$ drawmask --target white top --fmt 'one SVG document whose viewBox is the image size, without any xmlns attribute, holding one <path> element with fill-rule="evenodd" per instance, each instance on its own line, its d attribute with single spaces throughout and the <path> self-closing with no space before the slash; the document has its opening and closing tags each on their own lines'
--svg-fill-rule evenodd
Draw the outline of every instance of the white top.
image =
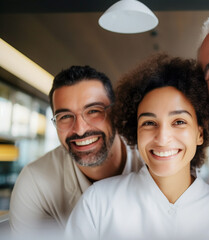
<svg viewBox="0 0 209 240">
<path fill-rule="evenodd" d="M 59 146 L 42 157 L 24 167 L 17 180 L 14 188 L 12 194 L 9 213 L 10 223 L 13 231 L 20 234 L 29 231 L 40 230 L 48 228 L 48 224 L 51 230 L 51 225 L 59 226 L 63 231 L 69 216 L 73 208 L 83 193 L 91 184 L 91 183 L 79 169 L 66 150 L 63 146 Z M 139 155 L 137 149 L 132 149 L 128 146 L 126 146 L 127 158 L 125 167 L 123 173 L 124 174 L 130 173 L 132 171 L 137 171 L 141 168 L 142 163 L 139 159 Z"/>
<path fill-rule="evenodd" d="M 209 186 L 202 179 L 198 178 L 192 184 L 181 196 L 174 204 L 170 203 L 158 187 L 149 173 L 145 165 L 138 173 L 132 173 L 126 176 L 119 176 L 97 182 L 86 191 L 74 209 L 68 221 L 66 229 L 66 238 L 71 239 L 82 240 L 86 239 L 91 240 L 97 240 L 101 239 L 108 240 L 165 240 L 195 240 L 199 239 L 204 240 L 209 240 Z"/>
</svg>

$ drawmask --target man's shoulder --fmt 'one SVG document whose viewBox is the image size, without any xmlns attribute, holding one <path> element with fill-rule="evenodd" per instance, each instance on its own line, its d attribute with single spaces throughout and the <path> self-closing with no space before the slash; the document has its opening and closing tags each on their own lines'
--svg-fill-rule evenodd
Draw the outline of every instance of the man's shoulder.
<svg viewBox="0 0 209 240">
<path fill-rule="evenodd" d="M 111 194 L 115 195 L 117 191 L 129 191 L 132 187 L 135 188 L 136 186 L 143 185 L 145 181 L 146 182 L 149 175 L 148 171 L 145 165 L 137 172 L 132 172 L 128 174 L 115 176 L 108 178 L 104 179 L 94 183 L 93 185 L 96 191 L 100 191 L 106 194 L 110 192 L 113 192 L 109 194 Z"/>
<path fill-rule="evenodd" d="M 100 191 L 104 193 L 105 194 L 108 192 L 111 196 L 112 192 L 114 194 L 117 192 L 127 188 L 127 186 L 129 186 L 132 181 L 136 181 L 134 179 L 136 178 L 137 174 L 138 173 L 132 172 L 126 175 L 120 175 L 104 179 L 94 183 L 95 184 L 93 184 L 96 191 Z"/>
<path fill-rule="evenodd" d="M 45 154 L 34 161 L 28 164 L 27 166 L 30 167 L 30 168 L 43 166 L 49 164 L 51 165 L 56 164 L 62 164 L 63 160 L 64 162 L 66 158 L 69 159 L 70 159 L 70 156 L 66 151 L 62 145 L 61 145 L 56 148 L 46 153 Z"/>
<path fill-rule="evenodd" d="M 103 209 L 103 206 L 109 208 L 109 204 L 111 201 L 111 206 L 115 205 L 116 206 L 117 206 L 119 201 L 124 203 L 130 199 L 135 199 L 135 196 L 139 196 L 144 190 L 141 193 L 141 189 L 147 185 L 148 171 L 145 166 L 143 166 L 138 173 L 134 172 L 132 172 L 126 175 L 120 175 L 113 177 L 101 180 L 97 182 L 96 182 L 86 190 L 83 197 L 86 201 L 92 204 L 91 202 L 95 201 L 95 205 L 96 204 L 100 205 Z M 126 198 L 128 194 L 129 198 Z"/>
<path fill-rule="evenodd" d="M 35 177 L 40 177 L 46 179 L 49 177 L 51 178 L 53 175 L 55 179 L 56 177 L 57 176 L 62 175 L 64 171 L 66 163 L 67 164 L 71 164 L 72 162 L 70 155 L 66 151 L 63 146 L 58 146 L 58 147 L 48 152 L 47 153 L 36 160 L 28 164 L 24 167 L 22 171 L 23 173 L 21 174 L 29 174 L 34 176 Z"/>
</svg>

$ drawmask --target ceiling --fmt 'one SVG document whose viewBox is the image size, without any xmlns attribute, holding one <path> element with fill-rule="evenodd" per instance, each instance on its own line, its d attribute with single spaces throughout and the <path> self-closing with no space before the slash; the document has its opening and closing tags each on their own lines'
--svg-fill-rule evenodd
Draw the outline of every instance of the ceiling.
<svg viewBox="0 0 209 240">
<path fill-rule="evenodd" d="M 103 12 L 109 7 L 117 1 L 113 0 L 17 0 L 0 0 L 0 13 L 41 13 L 64 12 Z M 154 11 L 160 11 L 195 10 L 204 10 L 209 9 L 209 1 L 205 0 L 144 0 L 140 2 L 142 2 Z"/>
<path fill-rule="evenodd" d="M 209 0 L 196 0 L 192 1 L 184 0 L 147 0 L 141 1 L 154 11 L 159 20 L 159 25 L 153 30 L 148 32 L 137 34 L 121 34 L 109 32 L 101 28 L 98 24 L 98 20 L 102 13 L 116 1 L 108 0 L 58 0 L 0 0 L 0 37 L 38 64 L 54 76 L 60 71 L 72 65 L 89 65 L 107 74 L 115 84 L 122 74 L 134 67 L 141 61 L 156 52 L 163 51 L 175 56 L 188 57 L 195 58 L 202 24 L 209 15 Z"/>
</svg>

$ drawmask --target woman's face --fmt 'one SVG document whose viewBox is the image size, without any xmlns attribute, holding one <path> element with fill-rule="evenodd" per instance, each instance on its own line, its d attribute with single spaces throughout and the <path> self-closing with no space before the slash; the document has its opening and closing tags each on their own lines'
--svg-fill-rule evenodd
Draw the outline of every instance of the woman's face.
<svg viewBox="0 0 209 240">
<path fill-rule="evenodd" d="M 141 156 L 147 165 L 152 176 L 166 177 L 174 175 L 183 170 L 189 171 L 190 167 L 190 162 L 195 154 L 197 145 L 201 145 L 203 143 L 202 128 L 198 126 L 196 114 L 192 105 L 184 95 L 174 87 L 164 87 L 155 89 L 147 93 L 139 105 L 137 114 L 138 120 L 137 140 L 138 144 L 138 148 Z"/>
</svg>

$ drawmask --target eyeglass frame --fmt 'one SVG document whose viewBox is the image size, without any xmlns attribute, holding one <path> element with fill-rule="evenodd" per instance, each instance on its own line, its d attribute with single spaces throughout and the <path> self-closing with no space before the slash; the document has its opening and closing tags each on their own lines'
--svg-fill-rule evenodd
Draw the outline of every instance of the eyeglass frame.
<svg viewBox="0 0 209 240">
<path fill-rule="evenodd" d="M 82 119 L 88 124 L 94 126 L 94 124 L 92 124 L 87 121 L 86 120 L 84 116 L 83 115 L 84 112 L 93 107 L 99 107 L 104 109 L 105 114 L 104 119 L 100 122 L 98 123 L 102 123 L 105 120 L 107 116 L 107 112 L 106 112 L 109 108 L 113 106 L 113 104 L 109 104 L 108 106 L 98 105 L 100 104 L 96 104 L 85 108 L 86 109 L 83 109 L 81 113 L 78 113 L 76 114 L 68 110 L 59 112 L 52 117 L 51 120 L 56 129 L 63 132 L 67 130 L 69 130 L 73 128 L 75 123 L 77 119 L 77 115 L 81 115 Z M 69 113 L 73 115 L 74 119 L 72 126 L 65 129 L 61 129 L 57 127 L 56 118 L 59 114 L 63 114 L 64 113 Z"/>
</svg>

